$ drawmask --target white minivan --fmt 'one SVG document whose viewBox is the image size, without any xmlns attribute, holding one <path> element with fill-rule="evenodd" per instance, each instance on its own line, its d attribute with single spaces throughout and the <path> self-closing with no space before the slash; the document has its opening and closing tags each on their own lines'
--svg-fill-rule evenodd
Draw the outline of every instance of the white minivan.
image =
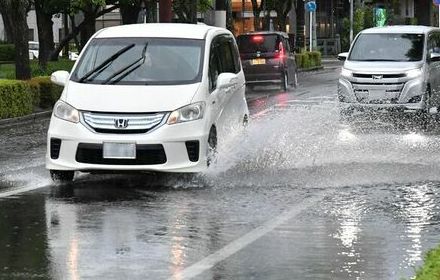
<svg viewBox="0 0 440 280">
<path fill-rule="evenodd" d="M 54 72 L 51 77 L 52 82 L 65 87 L 59 101 L 55 104 L 48 132 L 46 166 L 55 181 L 72 181 L 75 171 L 89 172 L 124 171 L 200 172 L 205 170 L 214 157 L 218 142 L 234 131 L 243 127 L 247 122 L 249 113 L 245 97 L 245 80 L 236 43 L 232 34 L 226 29 L 204 25 L 176 24 L 134 24 L 107 28 L 99 31 L 90 39 L 70 73 L 63 71 Z"/>
</svg>

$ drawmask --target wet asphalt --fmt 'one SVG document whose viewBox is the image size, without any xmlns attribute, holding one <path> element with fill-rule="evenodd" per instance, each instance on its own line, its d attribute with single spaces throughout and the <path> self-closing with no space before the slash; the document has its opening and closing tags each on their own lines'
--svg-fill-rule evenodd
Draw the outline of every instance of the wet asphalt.
<svg viewBox="0 0 440 280">
<path fill-rule="evenodd" d="M 338 71 L 337 67 L 301 74 L 300 87 L 285 93 L 275 88 L 263 87 L 247 93 L 252 119 L 245 133 L 223 140 L 217 162 L 207 173 L 195 175 L 143 174 L 103 175 L 79 174 L 72 185 L 53 185 L 44 166 L 45 138 L 49 119 L 42 119 L 0 129 L 0 279 L 410 279 L 421 264 L 425 253 L 440 243 L 440 135 L 440 126 L 434 119 L 432 128 L 428 131 L 412 123 L 413 118 L 398 115 L 390 119 L 382 116 L 362 117 L 349 124 L 340 122 L 335 97 Z"/>
</svg>

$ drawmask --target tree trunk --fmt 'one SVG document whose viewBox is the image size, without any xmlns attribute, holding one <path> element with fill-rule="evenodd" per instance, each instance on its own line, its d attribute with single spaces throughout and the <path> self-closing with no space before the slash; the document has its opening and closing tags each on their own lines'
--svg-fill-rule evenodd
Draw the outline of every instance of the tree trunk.
<svg viewBox="0 0 440 280">
<path fill-rule="evenodd" d="M 83 30 L 88 23 L 84 20 L 77 26 L 72 26 L 72 29 L 70 33 L 65 35 L 65 37 L 61 40 L 59 45 L 56 48 L 53 54 L 53 56 L 58 56 L 58 55 L 63 48 Z M 112 7 L 102 10 L 98 12 L 94 15 L 95 19 L 101 16 L 118 8 L 119 8 L 119 5 L 113 5 Z M 4 1 L 5 0 L 0 0 L 0 1 Z"/>
<path fill-rule="evenodd" d="M 54 46 L 53 27 L 52 15 L 46 13 L 43 5 L 44 1 L 42 0 L 35 0 L 35 8 L 37 20 L 37 25 L 39 41 L 39 53 L 38 57 L 39 65 L 41 69 L 46 70 L 47 68 L 47 63 L 49 59 L 51 54 L 54 50 Z"/>
<path fill-rule="evenodd" d="M 123 24 L 133 24 L 138 22 L 139 11 L 140 12 L 141 11 L 140 2 L 135 2 L 137 3 L 121 5 L 120 10 L 120 12 Z"/>
<path fill-rule="evenodd" d="M 29 57 L 28 32 L 27 17 L 27 10 L 29 6 L 29 2 L 26 0 L 22 0 L 18 1 L 14 0 L 0 0 L 0 8 L 4 17 L 4 22 L 8 21 L 8 24 L 12 27 L 12 31 L 14 40 L 15 48 L 16 79 L 23 80 L 27 80 L 31 78 L 31 73 Z"/>
<path fill-rule="evenodd" d="M 8 16 L 7 17 L 7 12 L 2 8 L 0 8 L 3 21 L 4 28 L 5 34 L 5 41 L 8 43 L 12 43 L 14 42 L 14 38 L 13 29 L 11 24 L 9 20 L 6 20 Z"/>
<path fill-rule="evenodd" d="M 84 15 L 84 24 L 80 34 L 80 46 L 81 50 L 82 50 L 88 41 L 93 35 L 96 31 L 96 14 L 92 12 L 85 12 Z"/>
</svg>

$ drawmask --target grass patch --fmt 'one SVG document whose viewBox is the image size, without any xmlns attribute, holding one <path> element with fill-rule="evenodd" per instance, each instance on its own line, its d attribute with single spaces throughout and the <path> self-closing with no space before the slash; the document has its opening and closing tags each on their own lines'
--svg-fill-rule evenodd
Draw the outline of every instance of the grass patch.
<svg viewBox="0 0 440 280">
<path fill-rule="evenodd" d="M 58 70 L 64 70 L 70 72 L 75 62 L 67 59 L 60 59 L 57 61 L 52 61 L 48 62 L 47 70 L 43 71 L 38 64 L 38 60 L 31 60 L 31 73 L 32 77 L 45 76 L 50 76 L 54 72 Z M 0 79 L 11 79 L 9 80 L 15 79 L 15 64 L 0 64 Z"/>
<path fill-rule="evenodd" d="M 423 266 L 419 269 L 417 270 L 416 275 L 416 280 L 439 280 L 440 278 L 440 247 L 437 248 L 432 250 L 427 253 L 425 257 L 425 261 Z"/>
</svg>

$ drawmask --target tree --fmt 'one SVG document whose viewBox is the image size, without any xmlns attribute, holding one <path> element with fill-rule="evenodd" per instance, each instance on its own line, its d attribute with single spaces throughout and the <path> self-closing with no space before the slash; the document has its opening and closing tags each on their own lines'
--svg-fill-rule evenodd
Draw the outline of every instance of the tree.
<svg viewBox="0 0 440 280">
<path fill-rule="evenodd" d="M 259 5 L 257 1 L 258 0 L 251 0 L 253 14 L 254 16 L 254 27 L 255 31 L 261 30 L 261 21 L 260 14 L 263 9 L 264 6 L 265 8 L 265 1 L 267 0 L 261 0 Z"/>
<path fill-rule="evenodd" d="M 275 29 L 281 31 L 286 31 L 287 17 L 292 8 L 292 1 L 294 0 L 268 0 L 269 3 L 268 3 L 271 9 L 276 11 L 277 15 L 275 23 Z"/>
<path fill-rule="evenodd" d="M 172 6 L 174 14 L 176 14 L 178 18 L 177 22 L 188 23 L 197 23 L 197 11 L 201 12 L 205 12 L 209 9 L 212 9 L 212 0 L 173 0 Z"/>
<path fill-rule="evenodd" d="M 26 80 L 31 78 L 31 74 L 29 56 L 28 33 L 27 16 L 27 12 L 30 6 L 30 2 L 27 0 L 0 0 L 0 11 L 3 16 L 3 21 L 13 28 L 11 28 L 13 35 L 13 41 L 15 45 L 15 49 L 16 59 L 15 63 L 16 65 L 16 78 L 22 80 Z"/>
</svg>

